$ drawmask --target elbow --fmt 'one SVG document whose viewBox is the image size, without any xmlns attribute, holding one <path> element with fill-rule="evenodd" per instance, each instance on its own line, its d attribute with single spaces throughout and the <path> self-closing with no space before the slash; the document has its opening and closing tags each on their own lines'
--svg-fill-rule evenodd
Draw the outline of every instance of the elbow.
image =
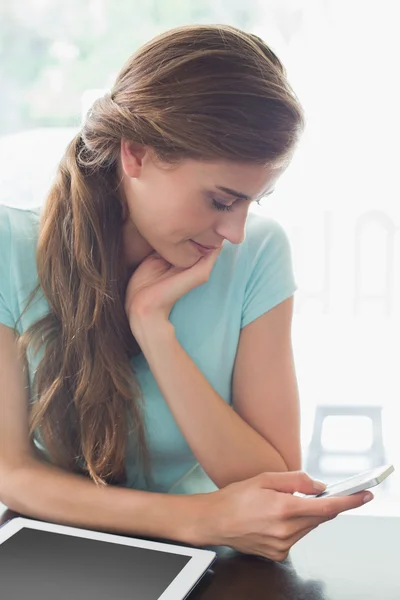
<svg viewBox="0 0 400 600">
<path fill-rule="evenodd" d="M 21 490 L 24 490 L 24 482 L 26 478 L 26 468 L 31 466 L 30 465 L 27 458 L 23 463 L 19 462 L 15 464 L 4 464 L 3 461 L 0 465 L 0 502 L 8 508 L 18 512 L 21 503 L 17 500 L 22 496 Z"/>
<path fill-rule="evenodd" d="M 301 471 L 302 469 L 302 467 L 301 460 L 297 461 L 294 461 L 288 464 L 288 466 L 287 471 L 290 472 Z"/>
<path fill-rule="evenodd" d="M 284 449 L 277 446 L 279 445 L 274 445 L 268 440 L 266 440 L 268 445 L 265 458 L 266 467 L 263 471 L 270 472 L 289 472 L 300 471 L 302 467 L 302 455 L 300 443 L 285 445 Z"/>
<path fill-rule="evenodd" d="M 0 466 L 0 503 L 4 505 L 8 508 L 13 508 L 10 505 L 10 498 L 12 494 L 10 492 L 12 473 L 9 468 L 6 468 L 2 463 Z"/>
<path fill-rule="evenodd" d="M 297 453 L 294 455 L 286 458 L 282 457 L 287 467 L 286 471 L 301 471 L 302 469 L 302 459 L 301 448 L 299 448 Z"/>
<path fill-rule="evenodd" d="M 276 472 L 291 472 L 300 471 L 302 467 L 302 463 L 301 452 L 296 456 L 284 456 L 281 454 L 279 455 L 280 459 L 279 464 L 276 464 L 275 468 L 269 470 Z"/>
</svg>

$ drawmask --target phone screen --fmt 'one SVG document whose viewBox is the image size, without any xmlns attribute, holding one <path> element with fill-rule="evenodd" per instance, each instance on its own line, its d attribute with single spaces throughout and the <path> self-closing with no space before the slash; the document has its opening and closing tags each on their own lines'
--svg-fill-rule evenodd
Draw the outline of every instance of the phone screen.
<svg viewBox="0 0 400 600">
<path fill-rule="evenodd" d="M 335 495 L 335 496 L 344 495 L 348 495 L 362 491 L 374 486 L 382 481 L 394 470 L 393 466 L 384 466 L 367 471 L 327 487 L 327 489 L 316 497 L 321 497 Z"/>
</svg>

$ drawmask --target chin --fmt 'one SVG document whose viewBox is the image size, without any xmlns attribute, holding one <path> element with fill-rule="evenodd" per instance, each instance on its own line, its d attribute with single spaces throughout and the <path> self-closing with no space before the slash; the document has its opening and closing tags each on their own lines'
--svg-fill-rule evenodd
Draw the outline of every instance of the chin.
<svg viewBox="0 0 400 600">
<path fill-rule="evenodd" d="M 189 268 L 193 266 L 201 259 L 201 255 L 194 249 L 193 251 L 189 243 L 185 248 L 185 246 L 179 251 L 168 253 L 159 254 L 169 263 L 175 267 L 185 269 Z"/>
</svg>

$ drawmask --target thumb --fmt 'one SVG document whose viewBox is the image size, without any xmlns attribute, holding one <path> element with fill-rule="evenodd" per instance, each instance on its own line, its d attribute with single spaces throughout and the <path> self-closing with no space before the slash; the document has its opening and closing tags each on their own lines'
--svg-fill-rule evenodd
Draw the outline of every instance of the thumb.
<svg viewBox="0 0 400 600">
<path fill-rule="evenodd" d="M 317 494 L 325 490 L 325 484 L 317 480 L 312 479 L 308 474 L 302 471 L 281 472 L 283 473 L 266 472 L 262 473 L 255 478 L 261 486 L 261 487 L 277 491 L 289 493 L 299 492 L 308 495 L 312 495 Z"/>
</svg>

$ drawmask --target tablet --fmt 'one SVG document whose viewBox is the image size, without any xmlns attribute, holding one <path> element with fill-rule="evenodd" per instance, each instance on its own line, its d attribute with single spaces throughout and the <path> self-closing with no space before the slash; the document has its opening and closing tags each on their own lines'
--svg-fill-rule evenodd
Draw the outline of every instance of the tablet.
<svg viewBox="0 0 400 600">
<path fill-rule="evenodd" d="M 30 598 L 47 600 L 184 600 L 216 559 L 216 553 L 209 550 L 190 548 L 162 542 L 156 542 L 33 520 L 17 516 L 0 527 L 0 600 L 24 600 Z"/>
</svg>

